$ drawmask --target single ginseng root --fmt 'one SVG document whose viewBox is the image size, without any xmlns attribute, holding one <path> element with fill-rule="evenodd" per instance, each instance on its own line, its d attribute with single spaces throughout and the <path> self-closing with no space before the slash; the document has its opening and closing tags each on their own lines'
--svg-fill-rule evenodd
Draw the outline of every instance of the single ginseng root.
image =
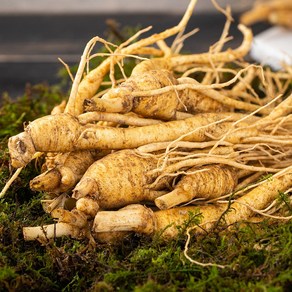
<svg viewBox="0 0 292 292">
<path fill-rule="evenodd" d="M 23 227 L 23 236 L 26 241 L 37 240 L 46 245 L 48 241 L 52 239 L 64 236 L 69 236 L 73 238 L 80 239 L 88 238 L 90 241 L 90 243 L 94 245 L 96 243 L 92 240 L 92 236 L 89 229 L 79 228 L 75 225 L 71 225 L 66 223 L 55 223 L 57 224 L 52 224 L 34 227 Z M 119 244 L 130 232 L 102 232 L 94 235 L 94 240 L 95 240 L 101 243 L 114 244 Z"/>
<path fill-rule="evenodd" d="M 195 90 L 188 89 L 177 91 L 175 88 L 164 93 L 147 96 L 138 96 L 131 94 L 134 92 L 145 91 L 149 91 L 169 86 L 176 86 L 178 82 L 170 71 L 161 69 L 149 71 L 139 75 L 134 74 L 118 87 L 110 90 L 100 98 L 98 97 L 85 100 L 85 111 L 89 111 L 125 113 L 131 111 L 144 117 L 148 117 L 165 120 L 171 120 L 178 119 L 180 115 L 180 111 L 192 114 L 203 112 L 218 112 L 227 111 L 233 108 L 224 105 L 217 100 L 215 100 L 208 96 Z M 145 61 L 139 64 L 147 63 L 149 61 Z"/>
<path fill-rule="evenodd" d="M 133 150 L 121 150 L 108 155 L 92 164 L 85 173 L 79 182 L 73 190 L 72 197 L 76 199 L 77 201 L 82 198 L 88 197 L 95 200 L 100 209 L 105 209 L 118 208 L 133 203 L 137 203 L 143 201 L 152 201 L 160 195 L 165 193 L 165 191 L 159 191 L 151 190 L 146 187 L 153 178 L 146 175 L 146 171 L 153 170 L 156 166 L 157 162 L 154 158 L 150 157 L 145 158 L 137 155 Z M 81 209 L 85 212 L 87 210 L 77 203 L 77 209 Z"/>
<path fill-rule="evenodd" d="M 231 125 L 219 122 L 223 120 L 232 122 L 247 115 L 236 113 L 208 113 L 206 114 L 198 114 L 194 117 L 183 120 L 166 122 L 154 125 L 132 128 L 115 128 L 103 127 L 95 125 L 81 125 L 76 117 L 69 114 L 58 114 L 51 116 L 46 116 L 35 120 L 26 127 L 24 132 L 10 138 L 8 144 L 12 167 L 22 167 L 29 163 L 36 152 L 67 152 L 79 150 L 120 149 L 134 148 L 154 142 L 162 142 L 175 140 L 183 135 L 186 135 L 183 140 L 192 141 L 207 141 L 211 139 L 204 134 L 207 129 L 210 132 L 215 133 L 219 136 L 225 134 Z M 241 141 L 243 137 L 258 136 L 257 129 L 246 129 L 243 128 L 234 135 L 226 138 L 226 141 Z"/>
<path fill-rule="evenodd" d="M 193 167 L 189 169 L 184 177 L 178 182 L 173 191 L 158 198 L 154 200 L 156 205 L 160 209 L 168 209 L 172 207 L 176 206 L 182 203 L 190 201 L 194 198 L 198 198 L 211 199 L 230 193 L 234 190 L 237 184 L 237 173 L 236 169 L 225 165 L 211 165 L 203 167 Z"/>
<path fill-rule="evenodd" d="M 151 157 L 146 158 L 139 156 L 132 150 L 121 150 L 108 155 L 92 164 L 85 173 L 79 182 L 73 190 L 72 198 L 76 200 L 76 208 L 70 211 L 61 208 L 55 209 L 51 212 L 52 217 L 57 218 L 59 222 L 75 224 L 80 228 L 87 225 L 87 220 L 95 216 L 99 209 L 109 209 L 122 207 L 132 203 L 147 202 L 153 202 L 155 198 L 165 194 L 164 190 L 147 189 L 147 185 L 155 178 L 146 175 L 146 172 L 154 169 L 157 163 L 156 159 Z M 165 180 L 164 189 L 167 181 Z"/>
<path fill-rule="evenodd" d="M 76 184 L 81 178 L 90 165 L 97 159 L 98 154 L 95 151 L 85 150 L 83 151 L 76 151 L 65 153 L 61 153 L 57 154 L 54 158 L 53 167 L 49 165 L 48 169 L 30 181 L 30 189 L 37 191 L 43 191 L 56 193 L 60 193 L 65 192 L 73 188 Z"/>
<path fill-rule="evenodd" d="M 132 91 L 149 90 L 156 89 L 177 84 L 176 80 L 170 72 L 165 70 L 152 70 L 139 75 L 133 75 L 124 82 L 117 88 L 113 88 L 108 91 L 103 98 L 93 98 L 85 101 L 85 111 L 91 111 L 110 112 L 125 113 L 131 111 L 144 117 L 149 117 L 159 119 L 168 120 L 175 119 L 176 111 L 179 99 L 175 91 L 171 91 L 165 94 L 143 97 L 136 97 L 131 95 Z"/>
<path fill-rule="evenodd" d="M 173 68 L 184 64 L 216 62 L 222 58 L 226 61 L 230 61 L 234 60 L 235 56 L 240 57 L 244 56 L 248 51 L 250 47 L 252 36 L 250 30 L 244 27 L 240 27 L 245 37 L 244 44 L 237 50 L 218 53 L 219 55 L 215 57 L 209 54 L 203 55 L 177 56 L 172 58 L 168 57 L 164 58 L 144 61 L 137 65 L 128 79 L 118 87 L 110 89 L 102 98 L 96 97 L 91 97 L 85 100 L 85 111 L 114 112 L 122 113 L 132 111 L 145 117 L 157 118 L 164 120 L 176 119 L 179 111 L 187 111 L 188 113 L 209 112 L 214 111 L 216 112 L 230 110 L 234 108 L 253 110 L 257 108 L 257 106 L 238 101 L 225 97 L 219 93 L 214 98 L 214 94 L 209 96 L 204 93 L 199 92 L 194 88 L 187 87 L 183 90 L 176 90 L 178 82 L 169 70 Z M 164 87 L 169 87 L 169 89 L 161 94 L 152 94 L 151 92 L 160 89 Z M 141 96 L 140 93 L 150 92 L 150 94 Z M 219 98 L 223 96 L 224 98 L 222 104 Z M 150 72 L 145 70 L 151 69 Z M 181 82 L 185 79 L 181 79 Z"/>
</svg>

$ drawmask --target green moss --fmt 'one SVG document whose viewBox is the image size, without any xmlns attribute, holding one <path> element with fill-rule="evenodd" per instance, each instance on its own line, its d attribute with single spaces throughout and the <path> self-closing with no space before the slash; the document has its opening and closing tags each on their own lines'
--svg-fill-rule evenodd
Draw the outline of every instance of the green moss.
<svg viewBox="0 0 292 292">
<path fill-rule="evenodd" d="M 3 282 L 9 281 L 11 279 L 16 277 L 18 275 L 14 272 L 16 271 L 10 267 L 5 266 L 1 268 L 0 269 L 0 281 Z"/>
</svg>

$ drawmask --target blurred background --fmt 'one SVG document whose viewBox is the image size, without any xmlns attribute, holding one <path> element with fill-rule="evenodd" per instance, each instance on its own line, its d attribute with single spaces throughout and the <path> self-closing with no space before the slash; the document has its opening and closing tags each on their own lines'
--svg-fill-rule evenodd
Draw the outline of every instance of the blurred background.
<svg viewBox="0 0 292 292">
<path fill-rule="evenodd" d="M 125 0 L 42 0 L 0 0 L 0 92 L 7 91 L 13 96 L 21 93 L 27 83 L 35 84 L 41 82 L 52 84 L 58 81 L 57 71 L 64 66 L 58 60 L 58 56 L 70 65 L 78 63 L 84 47 L 89 39 L 96 35 L 106 38 L 117 30 L 119 34 L 126 27 L 136 27 L 143 28 L 152 24 L 151 33 L 161 31 L 177 24 L 182 16 L 189 2 L 188 0 L 149 0 L 145 1 Z M 217 41 L 222 31 L 226 18 L 216 10 L 210 0 L 198 0 L 193 16 L 188 26 L 188 30 L 199 27 L 201 31 L 186 41 L 184 51 L 193 53 L 207 51 L 210 45 Z M 241 34 L 237 31 L 238 17 L 242 12 L 250 8 L 254 1 L 250 0 L 218 0 L 217 2 L 224 8 L 227 3 L 231 5 L 235 21 L 229 33 L 235 38 L 227 45 L 234 48 L 242 41 Z M 260 24 L 253 27 L 254 33 L 258 33 L 266 28 L 268 24 Z"/>
<path fill-rule="evenodd" d="M 165 12 L 170 13 L 182 13 L 189 2 L 189 0 L 158 0 L 160 1 L 152 0 L 145 1 L 129 0 L 78 0 L 45 0 L 41 1 L 37 0 L 0 0 L 2 13 L 42 13 L 40 14 L 49 13 L 67 14 L 92 13 L 132 13 L 136 12 L 149 13 Z M 254 0 L 217 0 L 218 3 L 223 6 L 230 4 L 234 11 L 242 10 L 248 8 Z M 213 10 L 213 6 L 210 0 L 199 0 L 196 7 L 196 11 L 209 11 Z"/>
</svg>

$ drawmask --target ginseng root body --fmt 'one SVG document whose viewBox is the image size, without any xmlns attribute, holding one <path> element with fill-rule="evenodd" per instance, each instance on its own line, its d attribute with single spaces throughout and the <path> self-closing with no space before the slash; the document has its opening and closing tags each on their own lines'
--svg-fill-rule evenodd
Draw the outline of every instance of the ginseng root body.
<svg viewBox="0 0 292 292">
<path fill-rule="evenodd" d="M 178 121 L 172 121 L 154 125 L 131 128 L 117 128 L 103 127 L 95 125 L 81 125 L 77 117 L 67 114 L 59 114 L 42 117 L 30 123 L 26 128 L 24 132 L 10 138 L 8 144 L 12 166 L 17 168 L 22 167 L 29 163 L 36 152 L 67 152 L 80 150 L 113 149 L 113 150 L 134 148 L 154 142 L 161 142 L 172 141 L 184 135 L 183 141 L 209 141 L 210 137 L 204 134 L 207 132 L 212 135 L 218 135 L 218 138 L 230 129 L 231 124 L 221 122 L 224 118 L 230 122 L 237 120 L 246 115 L 234 113 L 207 113 L 205 114 L 198 114 L 194 117 Z M 243 129 L 237 132 L 231 137 L 227 136 L 225 140 L 234 143 L 239 143 L 245 137 L 256 136 L 257 132 L 256 129 Z"/>
<path fill-rule="evenodd" d="M 103 209 L 108 209 L 121 207 L 133 203 L 144 201 L 152 201 L 165 192 L 157 191 L 145 188 L 151 179 L 151 177 L 146 176 L 147 171 L 153 170 L 156 166 L 156 160 L 150 157 L 148 158 L 137 156 L 133 150 L 121 150 L 108 155 L 92 164 L 85 173 L 80 181 L 74 189 L 72 197 L 77 200 L 76 208 L 87 213 L 86 206 L 82 203 L 87 201 L 82 199 L 91 198 L 97 203 L 96 207 Z"/>
<path fill-rule="evenodd" d="M 171 120 L 180 119 L 181 114 L 178 112 L 186 112 L 192 114 L 203 112 L 221 112 L 226 111 L 230 108 L 198 91 L 190 89 L 186 89 L 178 91 L 174 88 L 165 93 L 147 96 L 136 96 L 133 92 L 139 92 L 158 89 L 168 86 L 173 86 L 179 83 L 172 73 L 164 69 L 154 70 L 137 75 L 135 69 L 129 79 L 122 83 L 119 87 L 111 89 L 101 98 L 94 97 L 85 101 L 85 111 L 109 112 L 124 113 L 131 111 L 144 117 L 166 120 Z M 185 81 L 182 78 L 180 82 Z"/>
<path fill-rule="evenodd" d="M 142 91 L 162 88 L 163 87 L 177 84 L 176 80 L 170 72 L 166 70 L 153 70 L 148 72 L 145 72 L 139 75 L 135 74 L 124 82 L 118 87 L 110 90 L 102 98 L 95 98 L 85 101 L 85 109 L 91 111 L 93 110 L 103 112 L 116 112 L 125 113 L 131 111 L 142 116 L 165 120 L 169 120 L 174 119 L 178 103 L 178 95 L 174 90 L 161 95 L 156 95 L 144 97 L 135 96 L 131 95 L 133 91 Z"/>
<path fill-rule="evenodd" d="M 187 202 L 191 200 L 196 197 L 199 198 L 209 199 L 218 197 L 222 195 L 227 194 L 233 191 L 237 184 L 237 173 L 235 169 L 229 166 L 223 165 L 209 165 L 211 166 L 197 167 L 193 167 L 188 170 L 188 174 L 186 175 L 178 182 L 173 191 L 158 198 L 155 201 L 156 206 L 162 209 L 168 209 L 177 205 L 181 203 Z"/>
</svg>

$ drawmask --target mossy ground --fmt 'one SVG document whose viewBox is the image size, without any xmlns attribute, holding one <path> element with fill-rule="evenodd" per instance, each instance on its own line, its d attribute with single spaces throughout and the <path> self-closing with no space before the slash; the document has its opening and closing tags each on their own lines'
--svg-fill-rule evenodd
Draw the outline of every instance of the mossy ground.
<svg viewBox="0 0 292 292">
<path fill-rule="evenodd" d="M 37 242 L 24 242 L 21 229 L 25 226 L 36 226 L 53 221 L 43 210 L 40 203 L 43 194 L 31 192 L 27 184 L 39 171 L 39 162 L 28 165 L 13 184 L 3 199 L 0 200 L 0 291 L 163 291 L 292 291 L 292 222 L 275 222 L 267 220 L 257 224 L 247 223 L 234 225 L 232 230 L 217 229 L 207 234 L 191 239 L 188 255 L 200 262 L 210 262 L 228 266 L 224 269 L 213 267 L 203 267 L 189 262 L 183 254 L 186 238 L 183 227 L 177 240 L 166 243 L 160 241 L 159 236 L 152 239 L 135 235 L 129 236 L 117 245 L 98 244 L 95 248 L 90 248 L 87 240 L 76 240 L 69 238 L 61 238 L 43 245 Z M 67 96 L 56 86 L 37 85 L 27 87 L 23 96 L 16 101 L 10 100 L 7 94 L 3 95 L 0 111 L 0 190 L 11 175 L 7 146 L 7 138 L 22 131 L 24 122 L 29 121 L 49 113 L 52 107 Z"/>
</svg>

